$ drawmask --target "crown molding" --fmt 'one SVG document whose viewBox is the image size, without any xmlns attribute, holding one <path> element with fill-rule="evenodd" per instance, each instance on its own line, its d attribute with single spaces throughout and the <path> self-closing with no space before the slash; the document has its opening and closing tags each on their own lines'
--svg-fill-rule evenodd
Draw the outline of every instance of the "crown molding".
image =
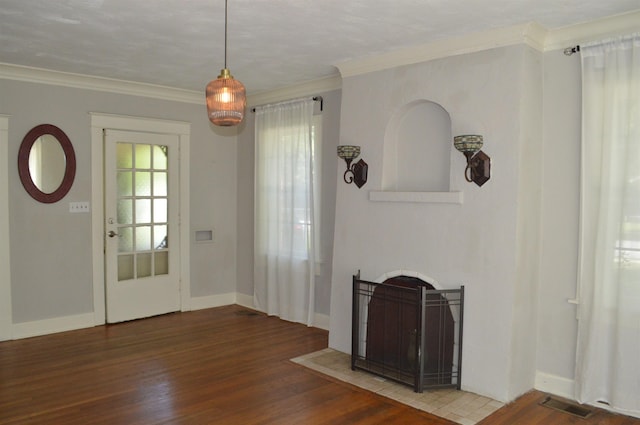
<svg viewBox="0 0 640 425">
<path fill-rule="evenodd" d="M 247 99 L 248 106 L 253 107 L 266 104 L 273 103 L 304 96 L 313 95 L 328 91 L 339 90 L 342 86 L 342 78 L 337 72 L 336 75 L 299 84 L 290 86 L 280 89 L 253 94 L 248 94 Z"/>
<path fill-rule="evenodd" d="M 452 56 L 476 52 L 489 49 L 519 44 L 525 44 L 541 52 L 563 49 L 571 45 L 639 31 L 640 10 L 571 26 L 550 30 L 534 22 L 472 34 L 463 37 L 448 39 L 373 56 L 351 60 L 336 64 L 343 78 L 356 75 Z"/>
<path fill-rule="evenodd" d="M 605 38 L 628 34 L 640 31 L 640 10 L 613 16 L 594 21 L 570 26 L 552 30 L 550 30 L 547 36 L 547 41 L 545 45 L 545 51 L 563 49 L 571 45 L 605 39 Z"/>
<path fill-rule="evenodd" d="M 78 74 L 50 70 L 4 63 L 0 63 L 0 78 L 28 82 L 84 89 L 135 96 L 148 97 L 158 99 L 197 104 L 205 104 L 204 93 L 157 85 Z"/>
<path fill-rule="evenodd" d="M 164 86 L 71 73 L 17 65 L 0 62 L 0 79 L 4 79 L 69 87 L 151 98 L 195 104 L 204 104 L 204 93 Z M 291 86 L 280 89 L 253 94 L 248 94 L 248 105 L 253 106 L 261 104 L 271 103 L 302 96 L 340 89 L 342 78 L 337 72 L 336 75 Z"/>
<path fill-rule="evenodd" d="M 526 24 L 491 30 L 462 37 L 447 39 L 400 50 L 389 52 L 379 55 L 356 59 L 336 64 L 343 78 L 355 75 L 429 61 L 435 59 L 464 54 L 524 43 L 537 50 L 543 51 L 547 32 L 545 28 L 536 23 L 532 22 Z"/>
</svg>

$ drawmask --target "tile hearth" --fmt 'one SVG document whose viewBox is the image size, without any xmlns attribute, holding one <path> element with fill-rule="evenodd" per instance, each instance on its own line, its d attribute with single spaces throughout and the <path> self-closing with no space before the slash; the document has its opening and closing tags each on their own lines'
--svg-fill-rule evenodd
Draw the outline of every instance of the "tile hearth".
<svg viewBox="0 0 640 425">
<path fill-rule="evenodd" d="M 440 417 L 445 418 L 463 425 L 474 425 L 503 406 L 504 404 L 486 397 L 467 392 L 450 389 L 428 390 L 421 394 L 414 392 L 412 388 L 394 382 L 363 371 L 352 371 L 350 355 L 328 348 L 292 359 L 291 361 L 337 379 L 357 386 Z"/>
</svg>

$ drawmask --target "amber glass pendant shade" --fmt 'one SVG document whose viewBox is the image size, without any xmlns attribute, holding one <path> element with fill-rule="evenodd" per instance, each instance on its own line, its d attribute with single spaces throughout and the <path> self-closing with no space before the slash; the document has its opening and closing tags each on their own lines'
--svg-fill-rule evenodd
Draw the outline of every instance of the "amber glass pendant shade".
<svg viewBox="0 0 640 425">
<path fill-rule="evenodd" d="M 221 70 L 220 74 L 216 80 L 212 80 L 206 87 L 206 95 L 207 111 L 209 119 L 214 125 L 223 126 L 234 126 L 241 123 L 244 116 L 246 104 L 246 94 L 244 85 L 239 81 L 234 79 L 227 68 Z"/>
</svg>

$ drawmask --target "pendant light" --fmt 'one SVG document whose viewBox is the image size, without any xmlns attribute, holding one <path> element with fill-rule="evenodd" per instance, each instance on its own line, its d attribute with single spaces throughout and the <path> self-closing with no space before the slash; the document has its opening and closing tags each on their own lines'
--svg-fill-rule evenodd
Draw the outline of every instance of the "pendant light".
<svg viewBox="0 0 640 425">
<path fill-rule="evenodd" d="M 225 36 L 224 59 L 224 67 L 216 80 L 212 80 L 206 87 L 206 95 L 207 111 L 209 119 L 213 124 L 220 126 L 234 126 L 241 123 L 245 114 L 246 99 L 245 86 L 239 81 L 234 79 L 227 67 L 227 0 L 225 0 Z"/>
</svg>

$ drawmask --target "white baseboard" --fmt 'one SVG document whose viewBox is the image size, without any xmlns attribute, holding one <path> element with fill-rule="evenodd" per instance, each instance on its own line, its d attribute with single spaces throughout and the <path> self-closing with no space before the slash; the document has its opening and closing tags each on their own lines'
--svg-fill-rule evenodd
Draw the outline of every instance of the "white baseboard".
<svg viewBox="0 0 640 425">
<path fill-rule="evenodd" d="M 218 307 L 227 305 L 231 305 L 236 303 L 236 293 L 228 293 L 224 294 L 220 294 L 208 296 L 200 297 L 192 297 L 191 301 L 190 310 L 197 310 Z"/>
<path fill-rule="evenodd" d="M 235 303 L 241 306 L 260 311 L 254 304 L 254 299 L 253 295 L 249 295 L 238 293 L 236 293 L 236 299 Z M 315 313 L 313 327 L 319 328 L 325 330 L 329 331 L 329 324 L 330 320 L 328 315 L 317 313 Z"/>
<path fill-rule="evenodd" d="M 68 316 L 54 318 L 14 324 L 10 325 L 11 329 L 7 333 L 7 338 L 16 339 L 20 339 L 91 327 L 105 323 L 96 323 L 94 313 L 83 314 Z M 239 293 L 228 293 L 201 297 L 195 297 L 191 298 L 190 310 L 196 310 L 223 306 L 235 304 L 252 309 L 256 309 L 253 302 L 253 296 Z M 315 314 L 314 321 L 314 327 L 326 330 L 329 330 L 329 316 L 322 314 Z"/>
<path fill-rule="evenodd" d="M 12 324 L 12 339 L 19 339 L 74 330 L 91 327 L 95 326 L 93 312 L 89 313 L 62 317 L 19 323 Z"/>
<path fill-rule="evenodd" d="M 540 372 L 536 373 L 535 389 L 544 392 L 559 396 L 577 402 L 575 392 L 576 385 L 574 380 Z M 636 411 L 627 411 L 620 409 L 611 408 L 605 404 L 599 403 L 593 403 L 592 406 L 609 411 L 616 414 L 620 414 L 640 418 L 640 414 Z"/>
<path fill-rule="evenodd" d="M 574 380 L 554 375 L 541 372 L 536 372 L 535 389 L 540 391 L 549 393 L 566 398 L 571 400 L 575 400 L 575 382 Z"/>
<path fill-rule="evenodd" d="M 254 299 L 253 295 L 248 295 L 240 293 L 236 293 L 236 304 L 245 307 L 252 309 L 256 309 L 255 305 L 254 304 Z"/>
<path fill-rule="evenodd" d="M 330 320 L 330 316 L 325 314 L 315 313 L 314 320 L 314 327 L 329 331 Z"/>
</svg>

